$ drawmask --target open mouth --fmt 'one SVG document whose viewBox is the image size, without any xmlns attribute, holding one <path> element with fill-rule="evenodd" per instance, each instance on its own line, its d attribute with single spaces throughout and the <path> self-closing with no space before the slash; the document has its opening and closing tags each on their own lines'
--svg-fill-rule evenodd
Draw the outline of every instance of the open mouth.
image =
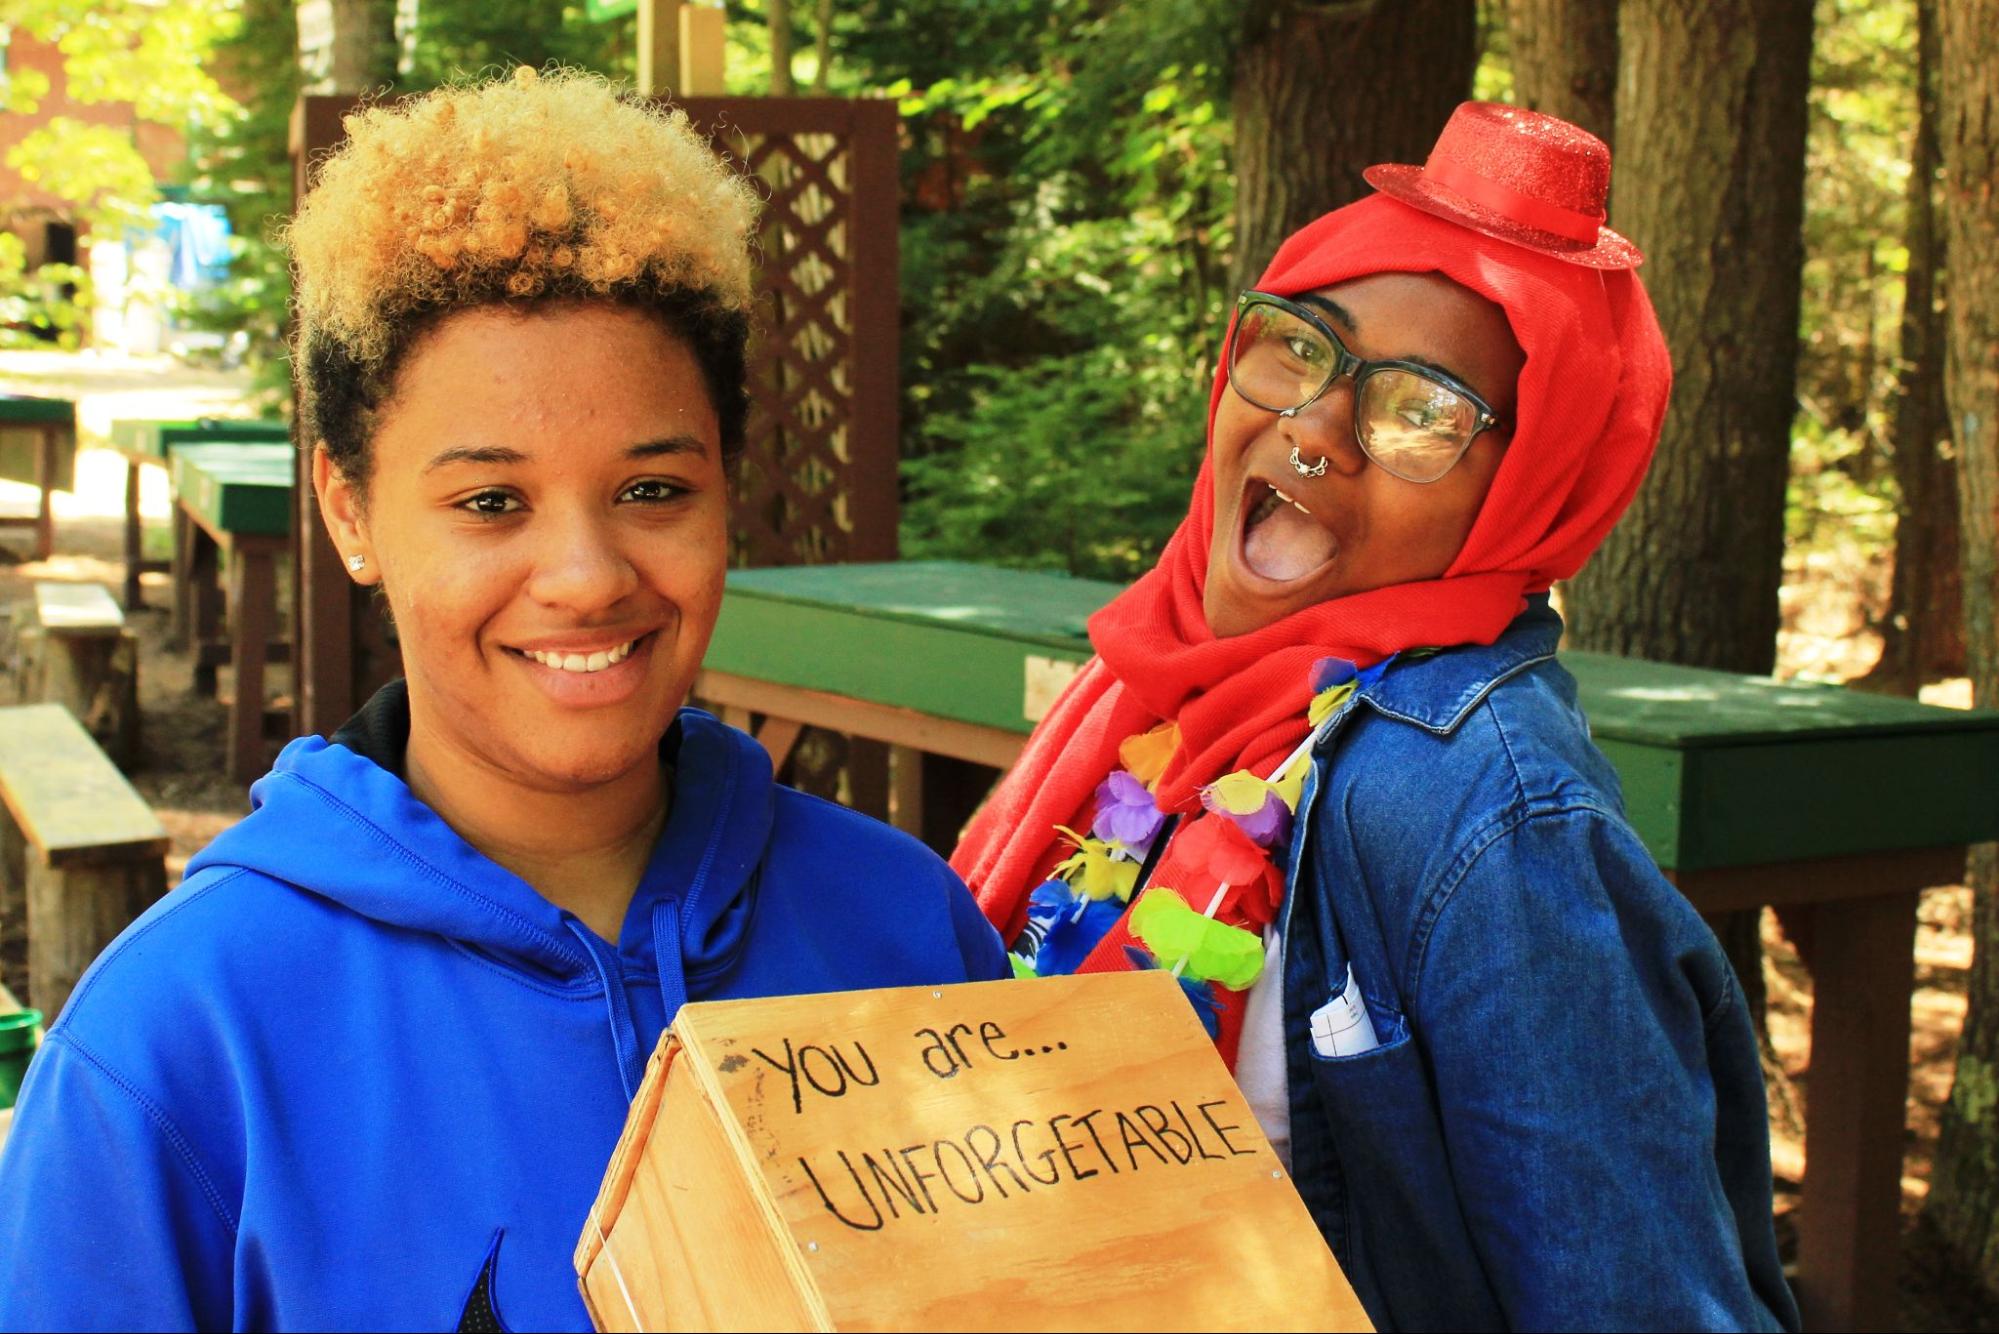
<svg viewBox="0 0 1999 1334">
<path fill-rule="evenodd" d="M 1332 562 L 1338 556 L 1338 539 L 1303 504 L 1271 483 L 1252 477 L 1246 484 L 1242 505 L 1243 522 L 1240 545 L 1242 563 L 1252 574 L 1274 583 L 1291 583 L 1310 576 Z"/>
<path fill-rule="evenodd" d="M 628 658 L 637 646 L 650 637 L 649 633 L 605 649 L 594 650 L 589 653 L 545 651 L 509 648 L 510 652 L 551 669 L 573 674 L 588 675 L 608 670 Z"/>
</svg>

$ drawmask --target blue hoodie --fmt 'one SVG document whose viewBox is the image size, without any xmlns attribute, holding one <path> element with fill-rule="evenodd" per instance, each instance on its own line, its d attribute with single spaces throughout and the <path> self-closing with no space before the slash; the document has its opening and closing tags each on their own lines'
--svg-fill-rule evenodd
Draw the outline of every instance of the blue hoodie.
<svg viewBox="0 0 1999 1334">
<path fill-rule="evenodd" d="M 663 748 L 676 760 L 672 807 L 615 948 L 464 842 L 384 766 L 316 737 L 293 742 L 252 792 L 253 813 L 192 860 L 184 882 L 125 931 L 85 975 L 30 1068 L 0 1167 L 0 1328 L 590 1329 L 570 1260 L 650 1052 L 683 1000 L 988 980 L 1008 971 L 1000 941 L 945 864 L 901 833 L 774 783 L 762 748 L 704 713 L 685 709 Z"/>
</svg>

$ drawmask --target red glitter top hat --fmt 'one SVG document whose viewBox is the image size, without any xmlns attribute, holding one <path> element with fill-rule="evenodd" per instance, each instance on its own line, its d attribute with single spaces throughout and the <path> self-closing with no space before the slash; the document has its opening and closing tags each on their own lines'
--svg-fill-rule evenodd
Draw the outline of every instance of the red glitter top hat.
<svg viewBox="0 0 1999 1334">
<path fill-rule="evenodd" d="M 1643 263 L 1643 255 L 1630 241 L 1603 224 L 1610 177 L 1610 151 L 1602 141 L 1576 125 L 1553 116 L 1498 103 L 1464 102 L 1453 112 L 1423 167 L 1389 163 L 1370 167 L 1363 174 L 1368 184 L 1398 201 L 1487 235 L 1533 249 L 1564 261 L 1598 269 L 1631 269 Z"/>
</svg>

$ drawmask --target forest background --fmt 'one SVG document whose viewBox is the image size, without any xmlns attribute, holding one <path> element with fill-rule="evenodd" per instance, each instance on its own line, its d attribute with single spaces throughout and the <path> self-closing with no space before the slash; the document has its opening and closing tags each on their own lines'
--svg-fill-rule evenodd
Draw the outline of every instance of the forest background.
<svg viewBox="0 0 1999 1334">
<path fill-rule="evenodd" d="M 1959 535 L 1959 479 L 1988 488 L 1995 419 L 1946 407 L 1999 384 L 1989 353 L 1946 376 L 1950 350 L 1995 334 L 1991 265 L 1947 265 L 1950 237 L 1965 255 L 1993 254 L 1999 0 L 806 0 L 729 0 L 729 92 L 894 97 L 903 111 L 901 226 L 902 551 L 1129 579 L 1149 566 L 1184 511 L 1227 305 L 1290 228 L 1360 193 L 1358 169 L 1375 161 L 1420 161 L 1453 104 L 1471 95 L 1538 106 L 1578 119 L 1613 143 L 1619 160 L 1610 218 L 1652 255 L 1644 272 L 1674 348 L 1679 388 L 1654 477 L 1613 542 L 1567 596 L 1574 643 L 1755 673 L 1773 665 L 1782 563 L 1832 551 L 1870 592 L 1859 601 L 1884 651 L 1864 684 L 1904 693 L 1968 671 L 1980 702 L 1999 706 L 1990 491 L 1962 511 L 1986 526 Z M 294 0 L 5 0 L 0 19 L 62 41 L 72 84 L 138 103 L 142 116 L 191 127 L 191 195 L 228 206 L 241 243 L 230 281 L 196 314 L 219 330 L 247 330 L 273 407 L 288 401 L 283 335 L 289 282 L 273 237 L 291 198 L 287 119 L 302 85 Z M 406 91 L 510 65 L 560 62 L 630 81 L 638 66 L 634 22 L 547 0 L 331 0 L 340 87 Z M 1970 1011 L 1926 1225 L 1964 1273 L 1999 1295 L 1999 972 L 1990 855 L 1981 863 Z M 103 228 L 143 215 L 154 188 L 115 139 L 56 122 L 9 157 Z M 75 327 L 46 275 L 26 275 L 0 239 L 0 310 Z M 1752 993 L 1761 991 L 1754 921 L 1723 933 Z M 0 79 L 0 107 L 32 103 L 36 88 Z M 1989 108 L 1983 140 L 1965 130 L 1972 96 Z"/>
</svg>

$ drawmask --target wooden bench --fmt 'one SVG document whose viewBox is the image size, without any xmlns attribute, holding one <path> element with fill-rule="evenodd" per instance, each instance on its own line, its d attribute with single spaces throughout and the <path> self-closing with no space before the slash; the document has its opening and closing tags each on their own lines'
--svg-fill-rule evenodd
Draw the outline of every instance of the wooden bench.
<svg viewBox="0 0 1999 1334">
<path fill-rule="evenodd" d="M 1703 914 L 1775 905 L 1815 981 L 1797 1285 L 1809 1328 L 1886 1328 L 1893 1319 L 1916 901 L 1919 890 L 1961 878 L 1966 845 L 1999 837 L 1999 713 L 1941 709 L 1857 692 L 1579 653 L 1563 653 L 1599 746 L 1620 772 L 1629 819 L 1665 873 Z M 933 783 L 931 770 L 1010 764 L 1066 679 L 1091 655 L 1084 621 L 1120 588 L 1061 576 L 940 562 L 732 570 L 721 615 L 693 692 L 740 725 L 764 717 L 761 736 L 780 765 L 803 722 L 893 744 L 895 820 L 946 850 L 983 788 Z"/>
<path fill-rule="evenodd" d="M 0 526 L 31 526 L 34 531 L 33 559 L 46 561 L 53 552 L 52 490 L 74 490 L 74 459 L 76 448 L 75 404 L 70 400 L 0 394 L 0 478 L 27 483 L 39 488 L 38 510 L 32 515 L 0 515 Z"/>
<path fill-rule="evenodd" d="M 287 443 L 290 439 L 289 427 L 281 421 L 221 418 L 175 420 L 123 419 L 111 423 L 110 445 L 127 460 L 124 535 L 125 575 L 122 600 L 127 611 L 140 610 L 144 605 L 140 575 L 149 572 L 165 572 L 179 568 L 178 563 L 144 559 L 142 551 L 142 529 L 139 509 L 141 468 L 149 465 L 167 469 L 172 451 L 184 445 L 211 443 Z M 178 599 L 183 593 L 176 585 L 173 595 Z"/>
<path fill-rule="evenodd" d="M 168 835 L 156 816 L 66 708 L 51 703 L 0 708 L 0 897 L 0 917 L 8 916 L 16 903 L 23 904 L 28 942 L 28 998 L 52 1024 L 86 967 L 124 927 L 164 892 Z"/>
<path fill-rule="evenodd" d="M 138 655 L 136 638 L 124 623 L 123 613 L 103 585 L 35 581 L 35 603 L 20 629 L 18 693 L 22 703 L 55 703 L 69 708 L 116 764 L 127 768 L 137 757 L 140 720 L 137 683 Z"/>
<path fill-rule="evenodd" d="M 195 689 L 213 694 L 219 663 L 233 663 L 236 688 L 229 709 L 229 774 L 245 785 L 263 773 L 271 754 L 266 739 L 265 668 L 273 658 L 271 640 L 278 627 L 276 563 L 288 556 L 294 457 L 289 445 L 243 443 L 183 445 L 171 454 L 176 514 L 191 596 L 187 632 L 196 652 Z M 226 605 L 227 639 L 220 637 Z"/>
</svg>

